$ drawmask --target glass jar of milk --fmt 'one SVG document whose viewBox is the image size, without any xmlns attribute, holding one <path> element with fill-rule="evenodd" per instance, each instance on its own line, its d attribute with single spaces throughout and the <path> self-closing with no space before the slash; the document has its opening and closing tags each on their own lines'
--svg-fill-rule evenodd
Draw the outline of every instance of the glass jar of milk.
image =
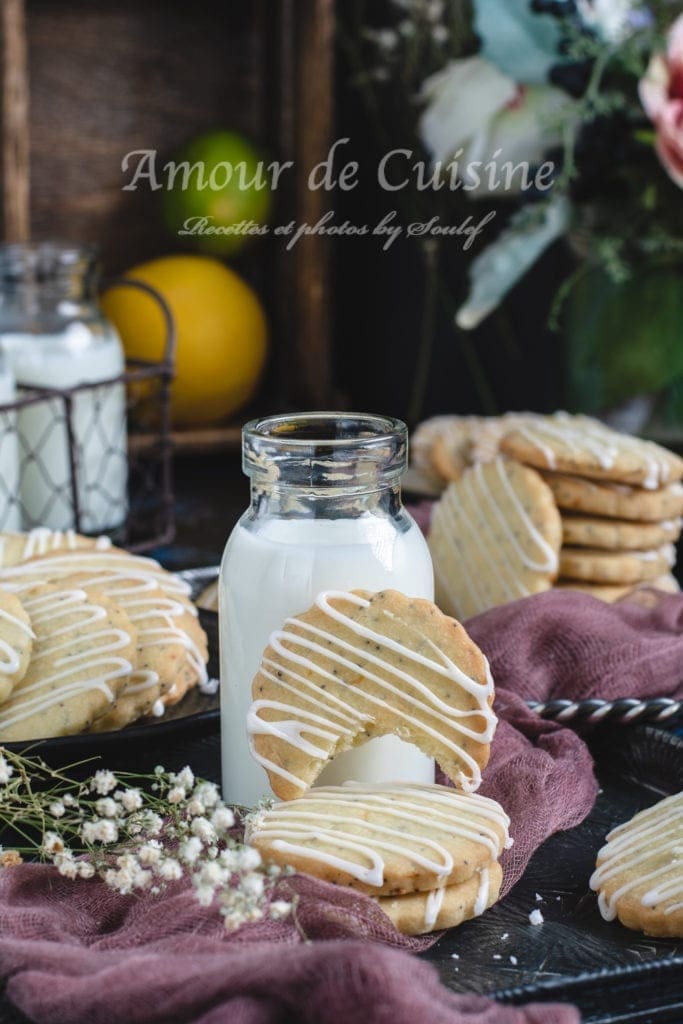
<svg viewBox="0 0 683 1024">
<path fill-rule="evenodd" d="M 20 408 L 17 417 L 20 469 L 19 492 L 24 529 L 40 526 L 63 530 L 75 526 L 72 482 L 75 469 L 81 530 L 98 533 L 121 525 L 127 513 L 126 394 L 124 384 L 115 380 L 125 371 L 121 342 L 113 326 L 103 317 L 96 300 L 97 270 L 95 252 L 90 247 L 48 242 L 44 243 L 12 243 L 0 245 L 0 344 L 23 398 L 34 389 L 52 389 L 56 394 L 34 399 Z M 71 398 L 66 404 L 61 391 Z"/>
<path fill-rule="evenodd" d="M 252 807 L 262 796 L 273 796 L 264 769 L 251 757 L 246 724 L 252 681 L 271 634 L 281 628 L 287 617 L 308 610 L 321 590 L 395 589 L 414 597 L 433 599 L 433 570 L 427 545 L 417 525 L 402 506 L 400 484 L 407 462 L 407 429 L 401 421 L 379 416 L 323 412 L 266 418 L 248 423 L 243 430 L 243 468 L 251 483 L 251 504 L 230 535 L 223 557 L 219 582 L 223 796 L 227 801 Z M 340 755 L 322 773 L 319 783 L 402 781 L 434 782 L 434 762 L 415 747 L 388 735 Z"/>
</svg>

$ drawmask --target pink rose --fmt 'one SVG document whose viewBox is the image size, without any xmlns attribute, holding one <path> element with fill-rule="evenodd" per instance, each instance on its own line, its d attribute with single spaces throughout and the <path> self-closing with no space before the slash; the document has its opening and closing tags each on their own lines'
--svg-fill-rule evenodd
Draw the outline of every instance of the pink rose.
<svg viewBox="0 0 683 1024">
<path fill-rule="evenodd" d="M 673 24 L 669 32 L 667 52 L 654 55 L 639 87 L 640 98 L 646 112 L 657 128 L 656 150 L 663 165 L 672 179 L 679 187 L 683 188 L 683 14 Z"/>
</svg>

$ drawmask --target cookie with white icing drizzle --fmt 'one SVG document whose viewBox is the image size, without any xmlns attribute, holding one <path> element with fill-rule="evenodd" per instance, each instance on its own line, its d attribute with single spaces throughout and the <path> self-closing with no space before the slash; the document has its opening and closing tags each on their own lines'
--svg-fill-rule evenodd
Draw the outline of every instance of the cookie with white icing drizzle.
<svg viewBox="0 0 683 1024">
<path fill-rule="evenodd" d="M 395 896 L 459 885 L 498 859 L 503 850 L 512 844 L 508 834 L 509 818 L 497 802 L 474 794 L 463 794 L 445 786 L 407 783 L 387 783 L 371 785 L 349 784 L 339 787 L 316 787 L 299 798 L 253 813 L 248 824 L 249 841 L 259 850 L 265 862 L 286 865 L 339 885 L 349 886 L 375 896 Z"/>
<path fill-rule="evenodd" d="M 563 547 L 560 556 L 560 574 L 563 578 L 607 584 L 634 584 L 666 575 L 675 563 L 675 550 L 672 545 L 666 545 L 661 548 L 648 551 L 629 551 L 625 552 L 609 551 L 596 548 Z"/>
<path fill-rule="evenodd" d="M 678 582 L 672 574 L 668 574 L 635 584 L 598 584 L 587 581 L 559 579 L 555 585 L 558 589 L 582 592 L 609 603 L 616 601 L 629 594 L 633 594 L 636 590 L 640 591 L 652 589 L 666 593 L 677 593 L 681 590 Z"/>
<path fill-rule="evenodd" d="M 541 475 L 552 491 L 557 504 L 561 509 L 594 515 L 639 522 L 656 522 L 669 519 L 676 519 L 683 515 L 683 484 L 677 482 L 663 486 L 655 491 L 607 481 L 590 480 L 562 473 L 558 473 L 542 470 Z"/>
<path fill-rule="evenodd" d="M 683 459 L 660 445 L 618 432 L 589 417 L 559 413 L 513 428 L 501 442 L 501 451 L 522 462 L 539 468 L 639 486 L 649 490 L 654 490 L 683 478 Z"/>
<path fill-rule="evenodd" d="M 252 754 L 268 773 L 273 792 L 287 801 L 301 795 L 317 778 L 327 762 L 340 753 L 379 735 L 396 734 L 434 758 L 459 788 L 471 790 L 478 788 L 497 720 L 492 712 L 493 684 L 484 655 L 455 620 L 446 617 L 432 602 L 409 598 L 395 591 L 346 593 L 329 591 L 321 593 L 311 609 L 285 621 L 281 629 L 272 634 L 251 688 L 253 700 L 246 720 Z"/>
<path fill-rule="evenodd" d="M 56 581 L 78 573 L 112 572 L 152 581 L 173 598 L 187 597 L 191 589 L 187 583 L 164 569 L 153 559 L 135 555 L 121 549 L 111 547 L 103 549 L 59 551 L 42 555 L 0 571 L 0 586 L 8 590 L 34 583 Z"/>
<path fill-rule="evenodd" d="M 44 584 L 22 591 L 21 601 L 30 619 L 35 636 L 34 648 L 28 670 L 9 698 L 0 708 L 0 741 L 29 740 L 79 733 L 114 703 L 136 663 L 137 636 L 135 628 L 124 611 L 108 599 L 92 591 Z"/>
<path fill-rule="evenodd" d="M 652 807 L 635 815 L 630 821 L 614 829 L 608 834 L 606 844 L 598 853 L 596 869 L 590 880 L 590 887 L 598 893 L 598 903 L 602 915 L 608 922 L 617 918 L 625 926 L 652 936 L 683 938 L 683 791 L 659 802 Z"/>
<path fill-rule="evenodd" d="M 428 540 L 435 571 L 436 601 L 445 612 L 464 619 L 499 604 L 548 589 L 557 575 L 561 533 L 560 516 L 551 493 L 535 470 L 499 457 L 484 465 L 479 464 L 466 471 L 460 480 L 449 485 L 434 509 Z"/>
<path fill-rule="evenodd" d="M 16 596 L 0 591 L 0 703 L 6 701 L 15 687 L 25 675 L 28 668 L 33 647 L 34 637 L 29 616 Z"/>
<path fill-rule="evenodd" d="M 380 907 L 388 915 L 399 932 L 409 935 L 419 935 L 442 929 L 450 929 L 482 914 L 496 902 L 499 897 L 503 874 L 500 864 L 495 861 L 478 870 L 464 882 L 436 889 L 426 893 L 422 892 L 395 897 L 379 897 L 378 902 Z"/>
<path fill-rule="evenodd" d="M 111 546 L 111 542 L 107 536 L 92 538 L 81 535 L 72 530 L 62 531 L 54 531 L 47 528 L 39 527 L 26 532 L 0 532 L 0 568 L 9 567 L 48 553 L 65 550 L 108 550 Z"/>
<path fill-rule="evenodd" d="M 137 631 L 137 662 L 135 671 L 130 675 L 115 704 L 92 724 L 93 731 L 105 731 L 121 728 L 142 715 L 152 711 L 159 700 L 176 685 L 184 691 L 207 679 L 206 666 L 208 651 L 206 636 L 195 615 L 191 614 L 185 602 L 168 596 L 152 578 L 128 577 L 122 574 L 96 571 L 67 577 L 60 581 L 61 587 L 92 589 L 113 601 L 126 612 Z"/>
<path fill-rule="evenodd" d="M 617 551 L 642 550 L 650 550 L 678 540 L 683 523 L 680 517 L 675 519 L 647 523 L 568 513 L 562 513 L 563 544 Z"/>
</svg>

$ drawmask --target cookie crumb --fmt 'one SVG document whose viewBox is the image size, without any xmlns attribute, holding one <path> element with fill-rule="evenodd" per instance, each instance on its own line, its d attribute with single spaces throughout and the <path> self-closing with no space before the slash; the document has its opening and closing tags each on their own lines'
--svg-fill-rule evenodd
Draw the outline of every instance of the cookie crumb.
<svg viewBox="0 0 683 1024">
<path fill-rule="evenodd" d="M 539 909 L 534 909 L 528 915 L 530 924 L 534 925 L 541 925 L 544 921 L 544 917 Z"/>
</svg>

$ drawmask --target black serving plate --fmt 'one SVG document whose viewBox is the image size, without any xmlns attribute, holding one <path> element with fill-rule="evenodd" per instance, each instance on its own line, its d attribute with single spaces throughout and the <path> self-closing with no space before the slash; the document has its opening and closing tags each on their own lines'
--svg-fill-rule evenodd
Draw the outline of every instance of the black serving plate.
<svg viewBox="0 0 683 1024">
<path fill-rule="evenodd" d="M 537 851 L 521 880 L 507 897 L 481 917 L 447 933 L 424 957 L 436 966 L 444 983 L 453 990 L 488 994 L 502 1002 L 516 1004 L 533 1001 L 572 1002 L 580 1008 L 584 1024 L 640 1024 L 683 1021 L 683 941 L 654 939 L 602 919 L 588 881 L 607 831 L 663 796 L 683 789 L 683 740 L 657 727 L 637 727 L 632 730 L 606 730 L 591 737 L 602 789 L 592 813 L 578 828 L 553 836 Z M 531 926 L 527 916 L 537 907 L 545 917 L 542 926 Z"/>
</svg>

